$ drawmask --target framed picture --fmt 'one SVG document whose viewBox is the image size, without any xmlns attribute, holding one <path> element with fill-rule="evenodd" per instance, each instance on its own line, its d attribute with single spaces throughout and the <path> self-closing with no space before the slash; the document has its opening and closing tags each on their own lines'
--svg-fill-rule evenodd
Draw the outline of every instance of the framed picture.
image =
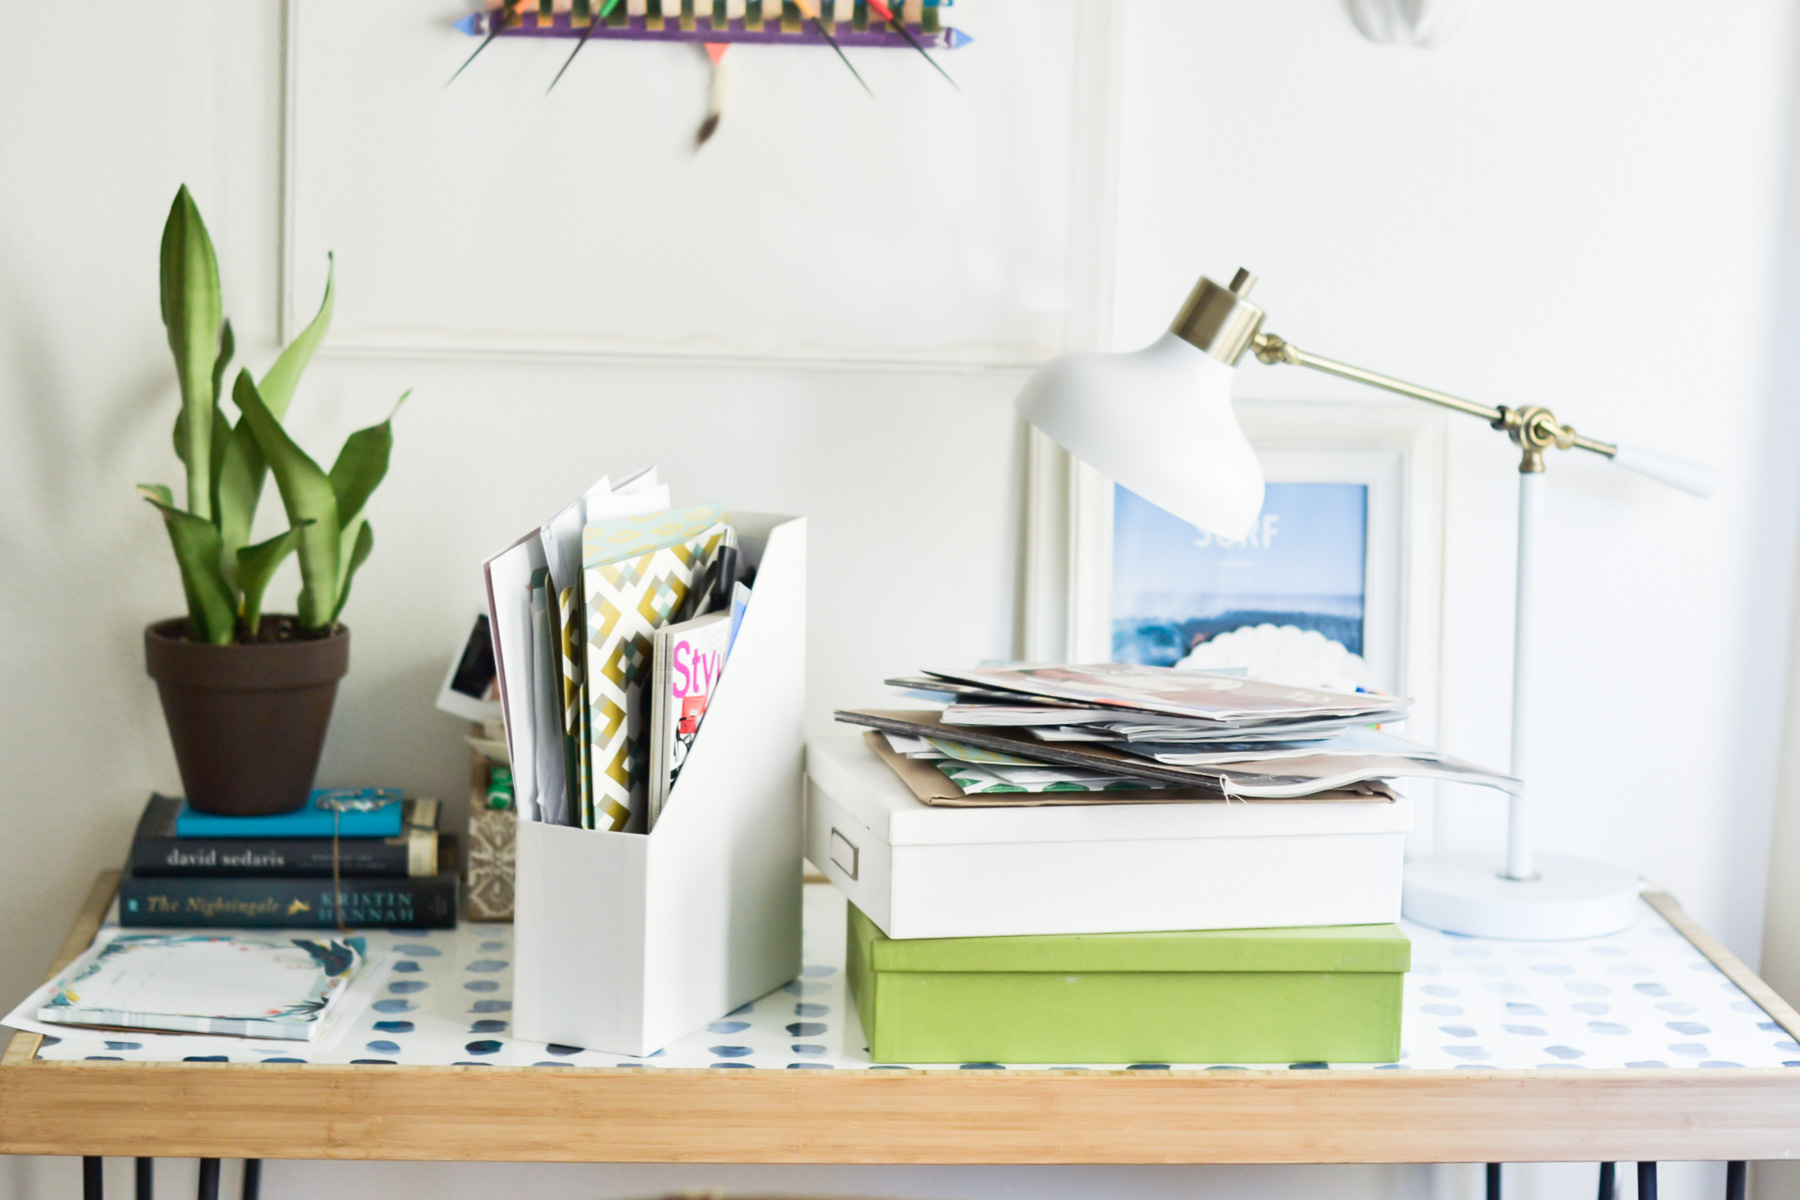
<svg viewBox="0 0 1800 1200">
<path fill-rule="evenodd" d="M 1317 670 L 1334 686 L 1391 688 L 1393 641 L 1387 630 L 1370 628 L 1393 610 L 1367 594 L 1372 575 L 1378 589 L 1388 574 L 1370 559 L 1392 557 L 1392 524 L 1371 513 L 1371 491 L 1383 501 L 1382 462 L 1346 464 L 1325 458 L 1308 470 L 1273 451 L 1265 468 L 1271 473 L 1259 522 L 1244 539 L 1224 539 L 1202 531 L 1115 483 L 1113 495 L 1110 639 L 1113 660 L 1163 666 L 1249 667 L 1246 657 L 1294 660 L 1316 645 Z M 1254 637 L 1258 633 L 1292 633 L 1293 637 Z"/>
<path fill-rule="evenodd" d="M 1239 404 L 1239 418 L 1263 462 L 1269 487 L 1256 529 L 1243 541 L 1223 541 L 1175 517 L 1080 463 L 1034 429 L 1031 434 L 1023 657 L 1043 661 L 1134 661 L 1157 665 L 1238 668 L 1336 687 L 1367 687 L 1414 698 L 1411 736 L 1435 737 L 1442 559 L 1443 417 L 1419 406 L 1380 402 L 1260 402 Z"/>
</svg>

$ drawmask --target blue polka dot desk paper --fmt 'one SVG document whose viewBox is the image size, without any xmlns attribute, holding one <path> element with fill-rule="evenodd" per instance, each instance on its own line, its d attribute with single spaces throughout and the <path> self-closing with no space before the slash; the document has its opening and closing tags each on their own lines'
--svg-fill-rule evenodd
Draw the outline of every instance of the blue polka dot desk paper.
<svg viewBox="0 0 1800 1200">
<path fill-rule="evenodd" d="M 1606 938 L 1564 943 L 1510 943 L 1461 938 L 1403 923 L 1413 942 L 1413 969 L 1406 979 L 1402 1056 L 1397 1063 L 1344 1065 L 1345 1070 L 1542 1070 L 1742 1068 L 1800 1068 L 1800 1044 L 1647 903 L 1632 929 Z M 378 994 L 324 1052 L 302 1044 L 219 1037 L 69 1030 L 43 1040 L 41 1059 L 497 1065 L 550 1068 L 888 1070 L 897 1065 L 871 1062 L 844 980 L 845 903 L 829 884 L 806 888 L 805 967 L 801 978 L 643 1059 L 524 1041 L 511 1037 L 511 926 L 467 923 L 453 932 L 368 932 L 370 951 L 386 962 L 365 984 Z M 1133 1069 L 1322 1068 L 1338 1064 L 1118 1064 Z M 938 1064 L 963 1069 L 997 1068 L 1009 1063 Z"/>
</svg>

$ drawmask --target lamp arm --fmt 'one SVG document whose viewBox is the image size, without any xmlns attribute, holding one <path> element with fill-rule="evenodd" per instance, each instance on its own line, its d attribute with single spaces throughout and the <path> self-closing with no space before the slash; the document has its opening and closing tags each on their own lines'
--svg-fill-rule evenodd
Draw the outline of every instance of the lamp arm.
<svg viewBox="0 0 1800 1200">
<path fill-rule="evenodd" d="M 1524 453 L 1520 470 L 1529 473 L 1543 470 L 1543 450 L 1578 448 L 1599 454 L 1628 470 L 1699 497 L 1710 496 L 1718 486 L 1717 472 L 1703 464 L 1622 446 L 1578 434 L 1572 427 L 1561 424 L 1548 409 L 1538 406 L 1515 409 L 1491 407 L 1301 350 L 1277 335 L 1257 332 L 1251 345 L 1262 363 L 1298 365 L 1482 418 L 1493 427 L 1508 434 Z"/>
<path fill-rule="evenodd" d="M 1259 332 L 1252 343 L 1257 359 L 1268 365 L 1284 364 L 1301 366 L 1459 411 L 1493 423 L 1504 423 L 1505 411 L 1303 351 L 1277 335 Z"/>
<path fill-rule="evenodd" d="M 1578 448 L 1599 454 L 1625 469 L 1704 499 L 1714 493 L 1719 483 L 1715 469 L 1691 461 L 1614 444 L 1577 434 L 1573 427 L 1562 425 L 1549 410 L 1538 405 L 1516 409 L 1491 407 L 1300 350 L 1277 335 L 1258 332 L 1250 344 L 1262 363 L 1298 365 L 1478 417 L 1509 436 L 1524 452 L 1520 470 L 1527 473 L 1543 471 L 1543 450 Z"/>
</svg>

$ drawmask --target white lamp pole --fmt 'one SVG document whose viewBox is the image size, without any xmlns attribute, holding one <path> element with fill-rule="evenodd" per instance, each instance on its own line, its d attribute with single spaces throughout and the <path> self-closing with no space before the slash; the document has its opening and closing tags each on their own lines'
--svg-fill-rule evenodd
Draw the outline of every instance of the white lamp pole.
<svg viewBox="0 0 1800 1200">
<path fill-rule="evenodd" d="M 1261 361 L 1305 366 L 1478 416 L 1509 436 L 1521 451 L 1510 770 L 1525 786 L 1509 798 L 1507 846 L 1503 857 L 1475 854 L 1436 857 L 1408 862 L 1403 887 L 1403 914 L 1419 923 L 1463 934 L 1519 940 L 1557 940 L 1599 936 L 1629 927 L 1637 913 L 1638 878 L 1632 872 L 1604 863 L 1562 855 L 1533 853 L 1532 834 L 1531 718 L 1545 482 L 1545 451 L 1578 448 L 1597 453 L 1626 468 L 1698 496 L 1708 495 L 1717 487 L 1713 471 L 1701 465 L 1624 448 L 1579 435 L 1543 407 L 1493 408 L 1305 353 L 1272 334 L 1257 333 L 1252 346 Z"/>
<path fill-rule="evenodd" d="M 1509 797 L 1508 836 L 1504 875 L 1508 880 L 1529 881 L 1535 876 L 1530 837 L 1529 714 L 1536 614 L 1536 585 L 1544 485 L 1544 471 L 1520 471 L 1517 550 L 1510 773 L 1527 787 Z"/>
</svg>

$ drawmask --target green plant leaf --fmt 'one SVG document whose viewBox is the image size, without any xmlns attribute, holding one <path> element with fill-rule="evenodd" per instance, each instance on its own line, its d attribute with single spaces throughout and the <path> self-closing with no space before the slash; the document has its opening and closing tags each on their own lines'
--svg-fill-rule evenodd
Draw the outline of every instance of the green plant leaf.
<svg viewBox="0 0 1800 1200">
<path fill-rule="evenodd" d="M 247 545 L 267 471 L 266 462 L 247 419 L 241 418 L 222 440 L 223 452 L 218 472 L 218 523 L 222 537 L 223 552 L 228 564 L 235 564 L 237 552 Z"/>
<path fill-rule="evenodd" d="M 331 623 L 339 591 L 340 529 L 335 498 L 329 476 L 293 442 L 263 401 L 247 370 L 241 371 L 235 383 L 234 398 L 276 480 L 291 526 L 303 527 L 298 548 L 302 578 L 298 609 L 301 625 L 310 630 L 324 629 Z"/>
<path fill-rule="evenodd" d="M 181 457 L 187 470 L 188 511 L 203 520 L 212 521 L 212 448 L 214 397 L 210 383 L 220 344 L 221 302 L 216 256 L 206 227 L 185 184 L 177 193 L 164 227 L 160 256 L 161 308 L 168 339 L 175 361 L 185 417 Z"/>
<path fill-rule="evenodd" d="M 391 421 L 410 394 L 410 388 L 398 400 L 388 418 L 379 424 L 356 431 L 348 437 L 330 471 L 330 478 L 337 501 L 339 517 L 347 534 L 350 523 L 360 512 L 387 472 L 393 443 Z"/>
<path fill-rule="evenodd" d="M 271 539 L 238 550 L 235 555 L 238 567 L 238 580 L 242 590 L 241 617 L 251 637 L 255 637 L 259 629 L 263 596 L 270 581 L 281 564 L 299 545 L 306 524 L 289 529 Z"/>
<path fill-rule="evenodd" d="M 139 485 L 144 498 L 162 513 L 178 562 L 189 611 L 190 636 L 217 645 L 231 644 L 234 639 L 236 614 L 229 587 L 225 583 L 219 564 L 220 542 L 218 530 L 211 522 L 175 507 L 169 489 L 160 485 Z"/>
<path fill-rule="evenodd" d="M 228 576 L 234 572 L 237 552 L 247 545 L 267 474 L 267 462 L 247 421 L 241 418 L 224 440 L 224 455 L 217 472 L 219 521 Z M 328 265 L 328 278 L 320 309 L 306 329 L 289 344 L 264 376 L 257 393 L 276 420 L 283 420 L 300 377 L 327 331 L 334 305 L 334 267 Z"/>
<path fill-rule="evenodd" d="M 328 254 L 328 277 L 320 308 L 311 322 L 283 351 L 258 385 L 258 393 L 271 414 L 278 420 L 283 420 L 301 376 L 328 331 L 334 306 L 334 258 Z"/>
<path fill-rule="evenodd" d="M 212 507 L 212 518 L 216 526 L 220 523 L 220 485 L 223 466 L 227 453 L 231 425 L 224 413 L 221 403 L 224 397 L 223 376 L 235 349 L 233 330 L 228 318 L 221 325 L 219 346 L 211 372 L 211 390 L 213 401 L 211 432 L 210 494 Z M 222 565 L 228 584 L 235 581 L 235 560 L 228 548 L 222 558 Z"/>
<path fill-rule="evenodd" d="M 214 520 L 218 519 L 217 508 L 219 481 L 223 465 L 227 455 L 231 425 L 222 408 L 215 397 L 210 438 L 211 460 L 210 489 L 214 505 Z M 177 456 L 186 465 L 186 412 L 184 408 L 178 415 L 174 431 L 174 439 Z"/>
<path fill-rule="evenodd" d="M 365 518 L 358 517 L 354 523 L 356 529 L 347 561 L 343 565 L 339 582 L 339 592 L 331 620 L 336 623 L 349 597 L 351 581 L 358 570 L 368 559 L 373 549 L 374 537 L 371 526 Z"/>
<path fill-rule="evenodd" d="M 228 318 L 221 324 L 219 349 L 211 370 L 211 390 L 214 411 L 212 445 L 212 488 L 216 508 L 220 464 L 224 457 L 226 441 L 216 431 L 229 429 L 229 425 L 224 421 L 219 403 L 223 396 L 223 376 L 235 350 L 233 328 Z M 187 412 L 185 404 L 178 412 L 173 431 L 174 448 L 179 459 L 185 464 L 187 460 Z"/>
<path fill-rule="evenodd" d="M 212 393 L 216 404 L 224 397 L 223 384 L 224 376 L 235 351 L 235 342 L 231 321 L 227 318 L 222 321 L 219 338 L 219 347 L 211 372 Z"/>
</svg>

